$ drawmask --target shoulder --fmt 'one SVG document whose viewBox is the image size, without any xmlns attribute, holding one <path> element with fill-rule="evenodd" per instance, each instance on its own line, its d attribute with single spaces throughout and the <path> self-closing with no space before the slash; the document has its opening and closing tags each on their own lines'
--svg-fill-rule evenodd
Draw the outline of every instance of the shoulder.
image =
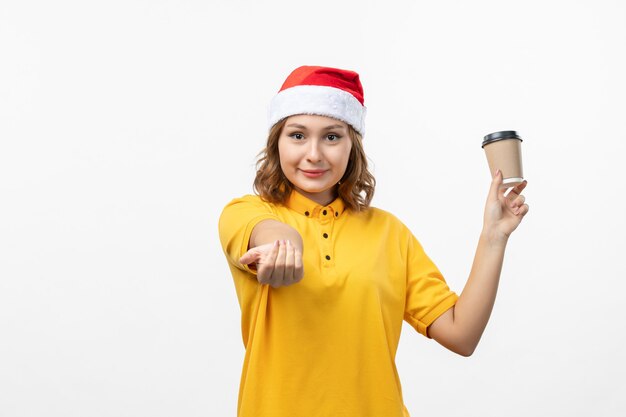
<svg viewBox="0 0 626 417">
<path fill-rule="evenodd" d="M 402 233 L 410 233 L 408 227 L 396 216 L 390 212 L 377 207 L 369 207 L 368 209 L 361 212 L 352 213 L 352 215 L 368 223 L 368 225 L 385 227 L 387 229 Z"/>
<path fill-rule="evenodd" d="M 375 231 L 376 234 L 383 236 L 388 240 L 397 242 L 403 247 L 410 251 L 417 251 L 414 253 L 419 253 L 423 252 L 423 248 L 420 242 L 415 235 L 407 225 L 395 215 L 385 210 L 376 207 L 372 207 L 367 210 L 372 212 L 366 215 L 370 217 L 366 229 Z"/>
<path fill-rule="evenodd" d="M 225 205 L 220 216 L 221 221 L 225 219 L 242 219 L 259 216 L 268 215 L 275 215 L 277 212 L 277 207 L 275 204 L 265 201 L 258 195 L 245 195 L 233 199 Z"/>
<path fill-rule="evenodd" d="M 263 201 L 260 196 L 256 195 L 248 194 L 242 196 L 233 198 L 228 204 L 229 205 L 235 202 L 240 202 L 259 203 L 263 203 Z"/>
<path fill-rule="evenodd" d="M 275 205 L 263 200 L 260 196 L 248 194 L 243 196 L 234 198 L 224 206 L 224 211 L 231 209 L 235 207 L 239 209 L 246 208 L 255 209 L 253 208 L 261 209 L 265 209 L 271 211 L 275 210 Z"/>
</svg>

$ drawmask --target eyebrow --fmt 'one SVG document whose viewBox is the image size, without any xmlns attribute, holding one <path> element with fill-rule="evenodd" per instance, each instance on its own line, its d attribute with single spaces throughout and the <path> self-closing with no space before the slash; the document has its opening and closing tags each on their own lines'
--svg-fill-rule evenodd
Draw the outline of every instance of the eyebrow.
<svg viewBox="0 0 626 417">
<path fill-rule="evenodd" d="M 329 125 L 322 129 L 324 130 L 328 130 L 338 128 L 343 129 L 344 127 L 345 126 L 334 124 L 336 125 Z M 293 127 L 303 129 L 305 129 L 306 131 L 307 127 L 306 126 L 299 124 L 293 123 L 286 126 L 287 127 Z"/>
</svg>

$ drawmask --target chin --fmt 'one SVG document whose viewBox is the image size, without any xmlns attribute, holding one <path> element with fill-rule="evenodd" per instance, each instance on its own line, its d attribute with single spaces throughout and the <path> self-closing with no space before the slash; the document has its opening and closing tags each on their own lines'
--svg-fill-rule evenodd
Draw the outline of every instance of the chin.
<svg viewBox="0 0 626 417">
<path fill-rule="evenodd" d="M 299 187 L 297 188 L 301 190 L 304 192 L 314 194 L 321 193 L 329 190 L 327 189 L 321 188 L 323 189 L 313 188 Z"/>
<path fill-rule="evenodd" d="M 326 192 L 330 190 L 332 190 L 333 186 L 312 186 L 305 184 L 292 183 L 294 187 L 295 187 L 300 190 L 307 193 L 319 193 Z"/>
</svg>

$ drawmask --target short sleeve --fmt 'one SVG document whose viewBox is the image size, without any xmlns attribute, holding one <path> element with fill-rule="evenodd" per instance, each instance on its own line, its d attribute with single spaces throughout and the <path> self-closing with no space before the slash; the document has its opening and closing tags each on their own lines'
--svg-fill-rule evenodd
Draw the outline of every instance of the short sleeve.
<svg viewBox="0 0 626 417">
<path fill-rule="evenodd" d="M 270 219 L 279 220 L 269 204 L 262 201 L 259 197 L 250 195 L 239 198 L 233 200 L 225 206 L 220 216 L 218 227 L 221 245 L 229 263 L 238 268 L 256 275 L 256 271 L 251 269 L 246 265 L 242 265 L 238 260 L 247 252 L 251 233 L 255 226 L 261 221 Z"/>
<path fill-rule="evenodd" d="M 409 239 L 407 255 L 407 281 L 404 319 L 420 333 L 428 337 L 427 328 L 443 313 L 455 305 L 458 297 L 448 286 L 439 270 L 426 254 L 417 239 L 411 234 Z"/>
</svg>

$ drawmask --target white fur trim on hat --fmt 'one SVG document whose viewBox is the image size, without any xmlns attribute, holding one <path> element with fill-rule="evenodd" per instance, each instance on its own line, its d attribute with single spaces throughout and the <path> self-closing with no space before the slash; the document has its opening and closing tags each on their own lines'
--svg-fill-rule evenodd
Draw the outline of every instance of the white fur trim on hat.
<svg viewBox="0 0 626 417">
<path fill-rule="evenodd" d="M 300 114 L 312 114 L 326 116 L 338 119 L 350 125 L 363 136 L 365 131 L 364 121 L 366 109 L 353 95 L 343 90 L 333 87 L 313 85 L 299 85 L 280 91 L 271 101 L 268 112 L 269 128 L 285 117 Z"/>
</svg>

